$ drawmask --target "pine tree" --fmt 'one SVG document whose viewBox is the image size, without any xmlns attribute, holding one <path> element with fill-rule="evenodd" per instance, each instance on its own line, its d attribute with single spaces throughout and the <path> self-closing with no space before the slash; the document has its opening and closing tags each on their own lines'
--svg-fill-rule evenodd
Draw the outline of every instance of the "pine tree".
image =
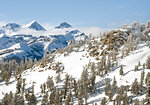
<svg viewBox="0 0 150 105">
<path fill-rule="evenodd" d="M 115 99 L 116 103 L 116 105 L 121 105 L 121 99 L 123 97 L 119 94 L 118 93 Z"/>
<path fill-rule="evenodd" d="M 127 90 L 123 96 L 123 105 L 128 105 L 128 99 Z"/>
<path fill-rule="evenodd" d="M 141 77 L 139 86 L 140 92 L 141 94 L 143 91 L 143 86 L 145 73 L 144 71 L 145 70 L 141 71 Z"/>
<path fill-rule="evenodd" d="M 140 60 L 138 63 L 138 66 L 141 66 Z"/>
<path fill-rule="evenodd" d="M 85 95 L 83 95 L 85 100 L 85 104 L 87 104 L 88 92 L 87 94 L 88 90 L 88 72 L 86 68 L 85 67 L 81 75 L 81 80 L 80 84 L 81 82 L 83 87 L 80 87 L 84 89 L 82 89 L 84 94 Z"/>
<path fill-rule="evenodd" d="M 45 94 L 46 91 L 46 83 L 43 83 L 43 90 Z"/>
<path fill-rule="evenodd" d="M 33 64 L 33 61 L 30 57 L 29 59 L 28 68 L 32 68 Z"/>
<path fill-rule="evenodd" d="M 107 105 L 106 102 L 107 104 L 107 100 L 105 96 L 101 101 L 100 105 Z"/>
<path fill-rule="evenodd" d="M 28 69 L 28 61 L 26 57 L 25 60 L 24 66 L 25 70 Z"/>
<path fill-rule="evenodd" d="M 143 69 L 145 69 L 145 63 L 143 63 Z"/>
<path fill-rule="evenodd" d="M 55 105 L 61 105 L 62 103 L 62 99 L 60 95 L 58 88 L 56 91 L 55 99 L 55 103 L 54 101 Z"/>
<path fill-rule="evenodd" d="M 71 99 L 71 95 L 69 94 L 71 94 L 70 92 L 67 96 L 65 103 L 65 105 L 70 105 Z"/>
<path fill-rule="evenodd" d="M 77 91 L 77 85 L 76 80 L 74 80 L 73 85 L 73 89 L 75 93 L 76 98 L 78 94 Z"/>
<path fill-rule="evenodd" d="M 43 97 L 42 100 L 42 101 L 41 105 L 47 105 L 48 103 L 48 93 L 46 92 Z"/>
<path fill-rule="evenodd" d="M 105 95 L 109 96 L 109 90 L 111 90 L 111 85 L 109 81 L 107 79 L 105 86 L 104 90 L 105 88 Z"/>
<path fill-rule="evenodd" d="M 22 82 L 19 80 L 18 79 L 16 86 L 16 93 L 20 93 L 21 91 Z"/>
<path fill-rule="evenodd" d="M 44 93 L 43 84 L 40 85 L 41 93 L 43 94 Z"/>
<path fill-rule="evenodd" d="M 55 79 L 57 84 L 58 83 L 61 81 L 60 73 L 57 73 L 57 74 Z"/>
<path fill-rule="evenodd" d="M 19 94 L 15 94 L 13 102 L 14 105 L 24 105 L 24 97 L 23 96 Z"/>
<path fill-rule="evenodd" d="M 9 94 L 7 93 L 4 96 L 2 100 L 2 103 L 4 103 L 2 105 L 8 105 L 11 104 L 11 99 L 9 98 Z M 11 98 L 12 98 L 12 97 Z"/>
<path fill-rule="evenodd" d="M 150 69 L 150 56 L 148 56 L 146 62 L 146 68 L 149 69 Z"/>
<path fill-rule="evenodd" d="M 54 85 L 53 78 L 49 76 L 48 76 L 46 84 L 47 85 L 47 89 L 50 91 L 52 91 L 54 87 Z"/>
<path fill-rule="evenodd" d="M 83 95 L 82 92 L 81 84 L 79 82 L 78 84 L 78 97 L 77 95 L 78 101 L 78 105 L 82 105 L 83 104 L 82 95 Z"/>
<path fill-rule="evenodd" d="M 123 75 L 124 74 L 123 70 L 123 66 L 121 66 L 120 69 L 120 75 Z"/>
<path fill-rule="evenodd" d="M 134 105 L 142 105 L 140 104 L 138 99 L 136 99 L 134 103 Z"/>
<path fill-rule="evenodd" d="M 50 105 L 52 105 L 56 103 L 56 97 L 55 99 L 56 93 L 56 88 L 54 88 L 51 93 L 49 97 L 49 101 Z M 57 101 L 58 101 L 58 100 L 57 99 Z"/>
<path fill-rule="evenodd" d="M 90 81 L 90 85 L 91 83 L 90 87 L 90 91 L 92 94 L 95 90 L 95 84 L 96 74 L 95 69 L 95 65 L 92 61 L 91 66 L 91 75 L 89 79 Z"/>
<path fill-rule="evenodd" d="M 117 82 L 115 77 L 115 75 L 113 79 L 112 88 L 114 88 L 115 89 L 117 85 Z"/>
<path fill-rule="evenodd" d="M 150 77 L 150 72 L 148 72 L 146 76 L 145 81 L 146 86 L 148 86 L 148 82 Z"/>
<path fill-rule="evenodd" d="M 64 99 L 66 99 L 66 97 L 68 90 L 69 83 L 70 77 L 68 74 L 66 74 L 64 84 Z"/>
<path fill-rule="evenodd" d="M 28 90 L 26 94 L 25 95 L 26 100 L 28 104 L 29 105 L 36 105 L 37 103 L 37 99 L 35 95 L 34 94 L 34 85 L 32 85 L 32 90 Z"/>
<path fill-rule="evenodd" d="M 139 93 L 139 85 L 137 81 L 137 77 L 132 84 L 131 91 L 131 93 L 135 94 L 133 95 L 138 95 Z"/>
<path fill-rule="evenodd" d="M 137 71 L 138 70 L 138 66 L 135 66 L 134 71 Z"/>
<path fill-rule="evenodd" d="M 21 88 L 22 90 L 22 94 L 24 94 L 25 88 L 26 83 L 25 85 L 25 83 L 26 79 L 23 79 L 22 88 Z"/>
</svg>

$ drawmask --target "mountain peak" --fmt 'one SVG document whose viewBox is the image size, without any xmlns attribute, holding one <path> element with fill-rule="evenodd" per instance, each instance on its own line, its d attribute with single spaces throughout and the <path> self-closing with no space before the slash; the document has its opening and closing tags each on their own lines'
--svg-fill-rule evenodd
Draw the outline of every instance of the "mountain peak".
<svg viewBox="0 0 150 105">
<path fill-rule="evenodd" d="M 21 25 L 14 23 L 9 23 L 4 26 L 2 27 L 14 30 L 21 27 L 19 26 Z"/>
<path fill-rule="evenodd" d="M 66 22 L 64 22 L 59 25 L 60 26 L 54 27 L 58 29 L 68 28 L 72 28 L 72 26 Z"/>
<path fill-rule="evenodd" d="M 35 30 L 39 31 L 43 30 L 44 32 L 45 30 L 39 23 L 38 24 L 36 20 L 31 21 L 30 23 L 23 26 L 25 28 L 35 29 Z"/>
</svg>

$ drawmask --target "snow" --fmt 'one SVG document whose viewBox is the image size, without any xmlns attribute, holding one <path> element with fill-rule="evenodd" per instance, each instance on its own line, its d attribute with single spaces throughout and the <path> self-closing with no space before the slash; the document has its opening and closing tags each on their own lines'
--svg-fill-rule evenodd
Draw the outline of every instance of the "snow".
<svg viewBox="0 0 150 105">
<path fill-rule="evenodd" d="M 86 52 L 76 52 L 78 53 L 74 52 L 72 53 L 71 54 L 67 56 L 61 55 L 60 57 L 56 58 L 56 61 L 62 62 L 64 66 L 65 69 L 64 72 L 68 73 L 68 74 L 77 79 L 81 78 L 80 77 L 81 72 L 82 74 L 83 67 L 85 67 L 85 65 L 89 63 L 89 60 L 86 58 L 81 56 L 84 55 L 85 55 Z"/>
<path fill-rule="evenodd" d="M 72 28 L 72 26 L 66 22 L 64 22 L 60 24 L 60 25 L 54 28 L 58 29 L 62 29 L 67 28 Z"/>
<path fill-rule="evenodd" d="M 37 55 L 38 57 L 38 59 L 42 57 L 45 51 L 49 51 L 51 52 L 54 50 L 64 48 L 70 40 L 83 40 L 85 35 L 78 30 L 77 30 L 74 28 L 60 28 L 55 29 L 55 28 L 48 30 L 45 31 L 43 27 L 34 20 L 33 21 L 26 25 L 24 25 L 14 31 L 15 30 L 11 30 L 5 27 L 2 28 L 0 36 L 0 49 L 1 55 L 5 50 L 6 52 L 7 50 L 7 54 L 3 54 L 4 55 L 0 56 L 0 59 L 2 59 L 6 57 L 10 57 L 17 56 L 20 58 L 24 58 L 27 56 L 34 59 L 34 54 L 36 54 L 35 58 Z M 26 47 L 18 48 L 15 45 L 19 43 L 26 43 Z M 10 49 L 13 50 L 15 50 L 8 53 L 9 48 Z M 11 24 L 12 28 L 15 28 L 16 26 Z M 31 49 L 28 51 L 26 50 Z M 41 51 L 38 50 L 40 49 Z M 29 53 L 31 54 L 26 54 Z"/>
<path fill-rule="evenodd" d="M 31 21 L 31 22 L 27 24 L 22 26 L 23 28 L 27 28 L 31 26 L 32 24 L 36 22 L 36 20 L 35 20 Z"/>
<path fill-rule="evenodd" d="M 27 24 L 21 27 L 24 28 L 28 28 L 33 29 L 39 31 L 39 30 L 42 31 L 46 31 L 43 27 L 34 20 L 33 21 L 28 24 Z"/>
<path fill-rule="evenodd" d="M 145 63 L 145 62 L 147 58 L 150 54 L 150 47 L 149 49 L 147 45 L 146 47 L 146 43 L 141 43 L 140 45 L 139 43 L 137 50 L 134 51 L 128 54 L 130 55 L 122 59 L 119 58 L 119 61 L 118 68 L 117 68 L 113 71 L 107 74 L 106 76 L 102 77 L 97 77 L 96 80 L 96 86 L 99 91 L 97 94 L 93 94 L 88 98 L 88 102 L 89 104 L 93 104 L 93 102 L 98 102 L 104 97 L 106 97 L 104 93 L 104 88 L 105 80 L 107 79 L 113 80 L 114 76 L 116 77 L 117 83 L 118 86 L 125 85 L 131 85 L 135 78 L 137 78 L 139 82 L 141 74 L 141 70 L 135 72 L 133 69 L 134 69 L 134 66 L 138 64 L 138 60 L 139 62 L 140 60 L 141 64 Z M 90 61 L 94 61 L 93 57 L 88 57 L 88 58 L 84 55 L 87 55 L 87 51 L 80 50 L 79 52 L 73 52 L 66 56 L 63 55 L 65 54 L 56 54 L 55 56 L 54 62 L 61 62 L 64 67 L 64 69 L 61 75 L 62 75 L 62 81 L 64 78 L 67 73 L 77 80 L 79 79 L 83 70 L 83 67 L 87 65 L 89 62 Z M 40 85 L 45 82 L 46 82 L 48 76 L 53 76 L 53 80 L 55 80 L 56 73 L 54 70 L 48 69 L 48 66 L 44 67 L 46 68 L 41 68 L 40 66 L 36 66 L 31 69 L 26 70 L 21 77 L 26 79 L 26 84 L 27 84 L 26 88 L 28 88 L 32 86 L 33 82 L 34 82 L 36 96 L 40 96 Z M 10 81 L 13 82 L 8 86 L 5 85 L 4 82 L 1 82 L 0 85 L 0 97 L 3 97 L 3 93 L 7 93 L 10 91 L 16 92 L 15 91 L 16 82 L 13 77 Z M 121 65 L 123 65 L 124 76 L 119 75 L 120 64 Z M 141 96 L 137 98 L 141 99 L 140 100 L 146 96 Z M 150 71 L 146 69 L 145 72 L 146 73 L 145 75 Z M 54 84 L 59 86 L 62 83 L 58 84 Z M 109 105 L 112 105 L 112 103 L 109 103 Z M 19 48 L 19 45 L 15 45 L 18 46 Z M 83 49 L 82 46 L 81 49 Z M 142 67 L 143 66 L 139 67 L 142 68 Z"/>
</svg>

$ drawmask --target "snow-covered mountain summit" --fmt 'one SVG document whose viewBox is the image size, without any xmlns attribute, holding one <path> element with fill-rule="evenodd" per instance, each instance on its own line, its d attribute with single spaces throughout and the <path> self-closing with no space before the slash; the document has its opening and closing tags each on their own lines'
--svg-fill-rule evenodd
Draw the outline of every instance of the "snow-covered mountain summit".
<svg viewBox="0 0 150 105">
<path fill-rule="evenodd" d="M 66 22 L 64 22 L 60 24 L 60 25 L 54 28 L 58 29 L 62 29 L 67 28 L 72 28 L 72 26 Z"/>
<path fill-rule="evenodd" d="M 34 29 L 38 31 L 47 31 L 43 28 L 45 27 L 42 27 L 38 22 L 37 24 L 36 20 L 33 20 L 33 21 L 21 27 L 26 28 Z"/>
<path fill-rule="evenodd" d="M 7 28 L 8 29 L 13 30 L 17 29 L 21 27 L 21 25 L 14 23 L 9 23 L 4 26 L 3 27 L 3 28 Z"/>
</svg>

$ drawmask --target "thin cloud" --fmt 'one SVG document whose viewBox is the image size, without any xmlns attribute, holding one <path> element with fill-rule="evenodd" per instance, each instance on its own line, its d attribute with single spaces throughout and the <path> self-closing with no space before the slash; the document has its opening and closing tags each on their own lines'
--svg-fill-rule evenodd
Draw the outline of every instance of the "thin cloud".
<svg viewBox="0 0 150 105">
<path fill-rule="evenodd" d="M 0 21 L 0 27 L 1 27 L 7 24 L 8 23 L 4 21 Z"/>
<path fill-rule="evenodd" d="M 78 29 L 80 30 L 80 31 L 85 33 L 87 35 L 93 34 L 91 35 L 95 36 L 99 36 L 100 34 L 101 33 L 109 31 L 111 29 L 106 28 L 92 27 L 82 27 Z"/>
<path fill-rule="evenodd" d="M 55 29 L 53 28 L 56 26 L 48 23 L 42 23 L 41 25 L 47 30 Z"/>
</svg>

